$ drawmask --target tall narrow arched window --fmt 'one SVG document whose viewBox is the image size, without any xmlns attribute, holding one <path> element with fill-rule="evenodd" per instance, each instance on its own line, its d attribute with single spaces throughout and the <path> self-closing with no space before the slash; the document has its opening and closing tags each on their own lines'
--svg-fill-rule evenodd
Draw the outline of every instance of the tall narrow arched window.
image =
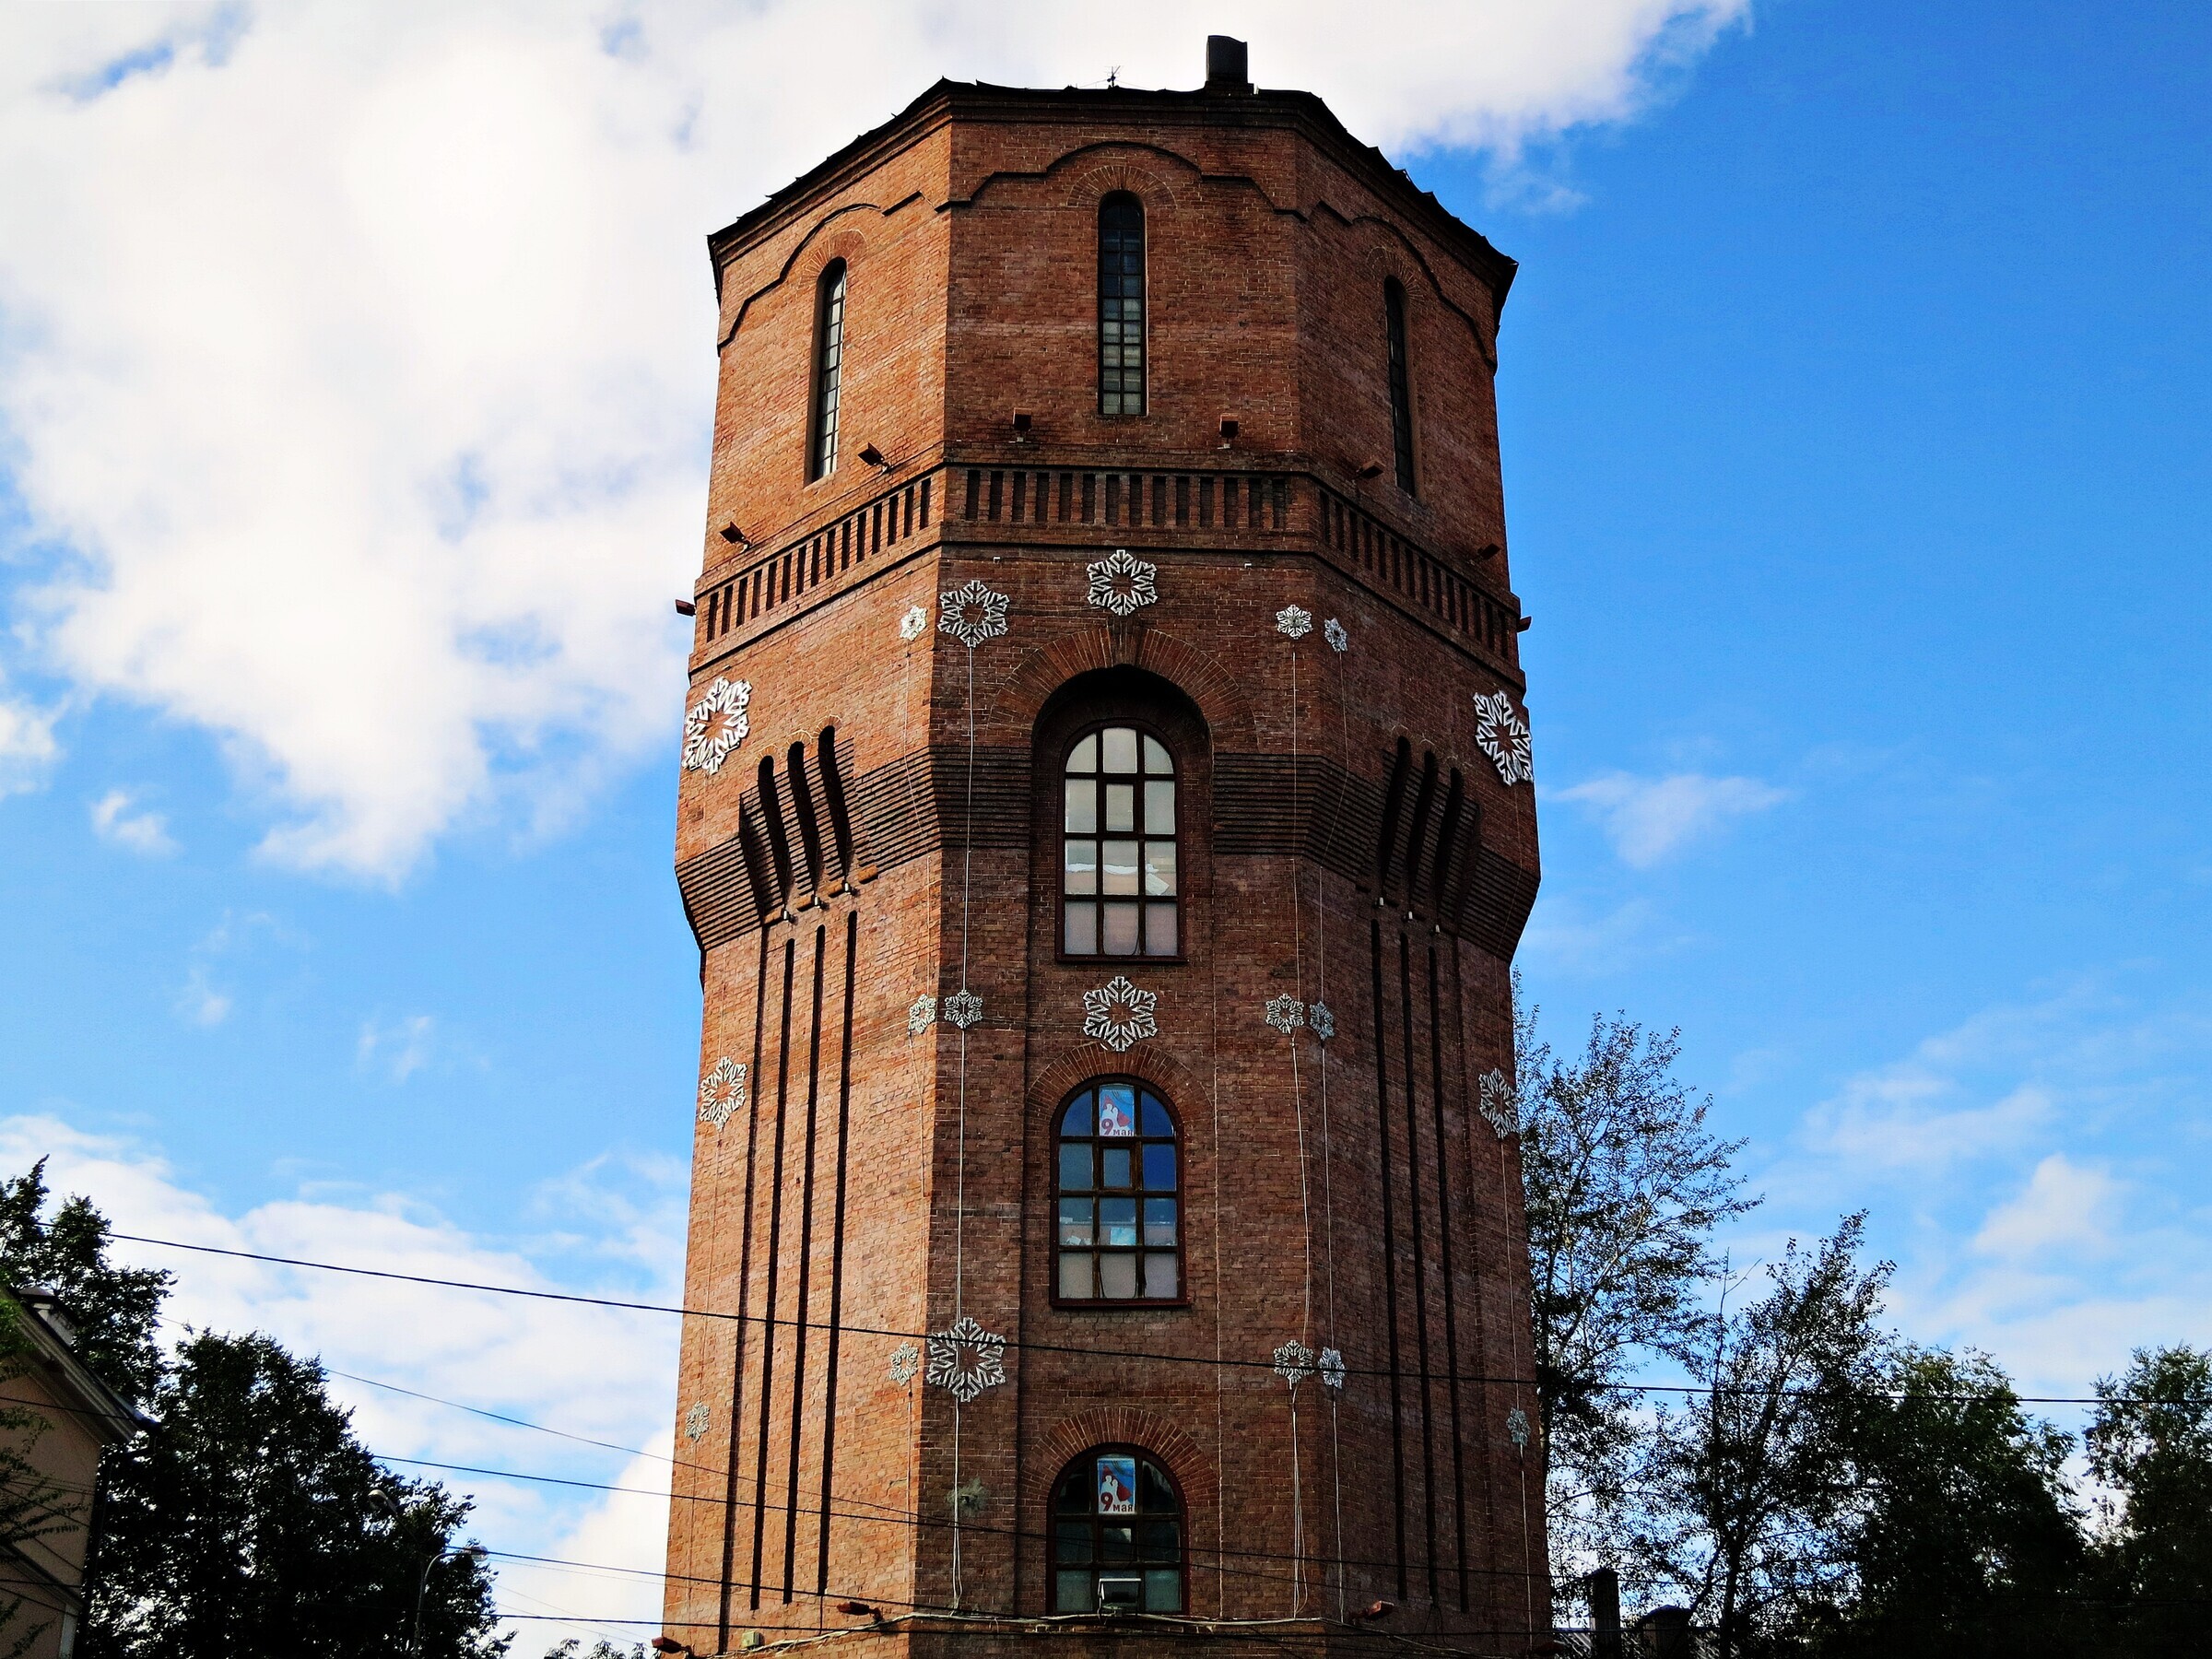
<svg viewBox="0 0 2212 1659">
<path fill-rule="evenodd" d="M 808 443 L 808 479 L 817 479 L 831 474 L 836 467 L 844 317 L 847 289 L 847 266 L 838 260 L 825 269 L 818 283 Z"/>
<path fill-rule="evenodd" d="M 1408 494 L 1416 493 L 1413 416 L 1410 391 L 1406 293 L 1402 285 L 1393 277 L 1384 286 L 1388 364 L 1395 477 L 1398 487 Z"/>
<path fill-rule="evenodd" d="M 1053 1607 L 1058 1613 L 1135 1612 L 1180 1613 L 1186 1604 L 1182 1501 L 1171 1479 L 1160 1465 L 1134 1447 L 1106 1447 L 1085 1453 L 1067 1466 L 1053 1488 L 1051 1540 Z"/>
<path fill-rule="evenodd" d="M 1063 876 L 1063 953 L 1073 956 L 1177 956 L 1179 950 L 1176 775 L 1171 753 L 1159 739 L 1130 725 L 1110 725 L 1087 734 L 1068 751 L 1064 786 Z"/>
<path fill-rule="evenodd" d="M 1086 1083 L 1062 1108 L 1055 1140 L 1055 1293 L 1062 1302 L 1171 1302 L 1182 1300 L 1179 1151 L 1175 1124 L 1164 1100 L 1139 1082 L 1111 1078 Z"/>
<path fill-rule="evenodd" d="M 1136 197 L 1124 192 L 1106 195 L 1100 209 L 1098 264 L 1100 413 L 1106 415 L 1141 415 L 1146 412 L 1145 312 L 1146 253 L 1144 211 Z"/>
</svg>

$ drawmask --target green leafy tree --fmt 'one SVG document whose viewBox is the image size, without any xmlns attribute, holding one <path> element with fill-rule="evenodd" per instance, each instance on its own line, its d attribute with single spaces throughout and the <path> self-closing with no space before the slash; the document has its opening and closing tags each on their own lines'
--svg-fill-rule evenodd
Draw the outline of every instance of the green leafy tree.
<svg viewBox="0 0 2212 1659">
<path fill-rule="evenodd" d="M 478 1557 L 451 1551 L 470 1507 L 434 1484 L 406 1479 L 382 1468 L 352 1433 L 347 1412 L 329 1400 L 321 1366 L 292 1357 L 268 1336 L 194 1333 L 182 1344 L 152 1402 L 161 1425 L 112 1482 L 105 1507 L 102 1564 L 86 1649 L 88 1659 L 175 1659 L 182 1654 L 269 1659 L 303 1653 L 386 1659 L 405 1640 L 424 1564 L 436 1560 L 423 1604 L 421 1653 L 435 1659 L 489 1659 L 507 1646 L 495 1635 L 490 1578 Z"/>
<path fill-rule="evenodd" d="M 2212 1353 L 2176 1346 L 2136 1351 L 2124 1375 L 2098 1382 L 2099 1404 L 2086 1437 L 2089 1474 L 2111 1495 L 2100 1553 L 2109 1591 L 2127 1604 L 2125 1649 L 2145 1655 L 2202 1653 L 2212 1614 Z"/>
<path fill-rule="evenodd" d="M 120 1266 L 108 1259 L 109 1222 L 86 1196 L 71 1196 L 45 1217 L 50 1198 L 43 1159 L 23 1176 L 0 1180 L 0 1271 L 15 1288 L 40 1286 L 53 1290 L 76 1335 L 76 1352 L 110 1386 L 141 1405 L 150 1397 L 162 1367 L 157 1337 L 160 1308 L 172 1277 L 164 1271 Z"/>
<path fill-rule="evenodd" d="M 570 1637 L 547 1649 L 545 1659 L 647 1659 L 646 1647 L 641 1642 L 624 1648 L 602 1637 L 588 1651 L 582 1646 L 581 1638 Z"/>
<path fill-rule="evenodd" d="M 1614 1557 L 1624 1514 L 1632 1503 L 1638 1444 L 1647 1424 L 1625 1382 L 1656 1359 L 1687 1360 L 1705 1334 L 1704 1313 L 1719 1263 L 1711 1244 L 1715 1229 L 1754 1208 L 1730 1162 L 1744 1143 L 1720 1139 L 1705 1124 L 1711 1099 L 1698 1099 L 1674 1074 L 1679 1033 L 1649 1031 L 1622 1016 L 1594 1018 L 1582 1053 L 1560 1060 L 1538 1035 L 1536 1011 L 1520 999 L 1516 982 L 1516 1063 L 1530 1262 L 1535 1389 L 1545 1430 L 1555 1560 L 1583 1571 Z"/>
</svg>

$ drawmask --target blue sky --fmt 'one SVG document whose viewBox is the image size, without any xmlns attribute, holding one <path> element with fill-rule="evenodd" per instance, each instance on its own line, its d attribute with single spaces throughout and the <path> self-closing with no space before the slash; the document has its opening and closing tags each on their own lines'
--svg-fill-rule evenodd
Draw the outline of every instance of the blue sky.
<svg viewBox="0 0 2212 1659">
<path fill-rule="evenodd" d="M 867 7 L 471 12 L 386 29 L 233 6 L 13 18 L 0 156 L 52 173 L 0 219 L 0 1163 L 46 1151 L 129 1224 L 178 1236 L 552 1285 L 669 1292 L 678 1267 L 697 1017 L 695 963 L 668 870 L 684 626 L 666 613 L 697 547 L 712 355 L 701 236 L 932 76 L 1188 84 L 1199 28 L 1163 6 L 1135 48 L 1088 19 L 948 5 L 904 11 L 836 97 L 780 85 L 737 112 L 713 88 Z M 1415 5 L 1365 53 L 1322 52 L 1331 8 L 1222 7 L 1264 83 L 1311 85 L 1523 265 L 1502 334 L 1506 482 L 1541 788 L 1547 876 L 1523 964 L 1556 1043 L 1601 1007 L 1683 1030 L 1684 1061 L 1769 1200 L 1735 1243 L 1747 1258 L 1864 1205 L 1912 1335 L 1984 1345 L 2040 1392 L 2077 1393 L 2138 1342 L 2212 1338 L 2204 1100 L 2212 1077 L 2212 845 L 2203 805 L 2212 432 L 2211 18 L 2194 6 L 1533 3 L 1476 17 Z M 418 1314 L 307 1278 L 184 1264 L 183 1312 L 269 1327 L 354 1371 L 641 1447 L 666 1443 L 668 1332 L 653 1323 L 524 1325 L 456 1298 Z M 626 1463 L 347 1384 L 373 1441 L 411 1454 L 615 1478 Z M 653 1561 L 653 1517 L 486 1487 L 488 1533 L 582 1560 Z M 515 1605 L 608 1615 L 637 1598 L 613 1579 L 513 1580 Z"/>
</svg>

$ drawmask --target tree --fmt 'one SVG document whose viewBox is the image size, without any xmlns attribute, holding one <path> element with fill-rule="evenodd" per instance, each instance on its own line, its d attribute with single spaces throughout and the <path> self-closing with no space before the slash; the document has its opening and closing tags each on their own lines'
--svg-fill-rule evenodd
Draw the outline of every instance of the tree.
<svg viewBox="0 0 2212 1659">
<path fill-rule="evenodd" d="M 2128 1618 L 2132 1652 L 2163 1654 L 2201 1651 L 2206 1618 L 2212 1615 L 2212 1353 L 2177 1346 L 2136 1351 L 2124 1377 L 2098 1381 L 2099 1404 L 2086 1437 L 2091 1477 L 2111 1494 L 2100 1551 L 2108 1582 L 2117 1595 L 2134 1603 Z"/>
<path fill-rule="evenodd" d="M 1559 1061 L 1538 1035 L 1536 1011 L 1522 1001 L 1516 978 L 1516 1064 L 1529 1245 L 1535 1384 L 1546 1436 L 1555 1559 L 1595 1565 L 1630 1504 L 1635 1450 L 1641 1426 L 1626 1378 L 1655 1359 L 1684 1361 L 1703 1330 L 1703 1311 L 1718 1264 L 1711 1243 L 1715 1229 L 1754 1208 L 1730 1162 L 1744 1143 L 1720 1140 L 1705 1128 L 1711 1099 L 1698 1100 L 1674 1075 L 1679 1032 L 1650 1033 L 1623 1016 L 1594 1017 L 1584 1051 L 1571 1061 Z"/>
<path fill-rule="evenodd" d="M 1987 1354 L 1898 1347 L 1839 1423 L 1854 1473 L 1841 1553 L 1850 1569 L 1849 1598 L 1829 1615 L 1822 1650 L 1837 1653 L 1876 1653 L 1898 1656 L 2062 1651 L 2065 1618 L 2053 1599 L 2079 1588 L 2085 1547 L 2064 1467 L 2074 1445 L 2070 1437 L 2026 1414 L 2006 1375 Z"/>
<path fill-rule="evenodd" d="M 1844 1530 L 1852 1497 L 1850 1432 L 1885 1358 L 1885 1339 L 1875 1324 L 1892 1265 L 1857 1265 L 1865 1216 L 1845 1217 L 1833 1235 L 1806 1249 L 1792 1239 L 1782 1261 L 1768 1266 L 1765 1296 L 1733 1312 L 1724 1303 L 1703 1321 L 1703 1340 L 1688 1353 L 1687 1368 L 1697 1391 L 1683 1407 L 1657 1412 L 1641 1476 L 1654 1500 L 1641 1516 L 1634 1546 L 1648 1578 L 1680 1594 L 1697 1618 L 1714 1626 L 1721 1659 L 1757 1648 L 1838 1597 L 1848 1583 L 1850 1565 Z"/>
<path fill-rule="evenodd" d="M 76 1334 L 76 1353 L 112 1388 L 141 1405 L 151 1395 L 161 1367 L 157 1334 L 160 1308 L 172 1277 L 164 1271 L 124 1267 L 108 1261 L 109 1225 L 104 1216 L 82 1194 L 67 1198 L 50 1218 L 41 1218 L 50 1198 L 42 1159 L 23 1177 L 0 1179 L 0 1271 L 16 1288 L 38 1286 L 52 1289 Z"/>
<path fill-rule="evenodd" d="M 634 1643 L 627 1650 L 602 1637 L 588 1650 L 582 1649 L 580 1638 L 569 1637 L 547 1650 L 544 1659 L 648 1659 L 644 1643 Z"/>
<path fill-rule="evenodd" d="M 484 1659 L 505 1653 L 506 1640 L 495 1637 L 490 1578 L 477 1557 L 449 1552 L 470 1507 L 434 1484 L 406 1479 L 382 1468 L 352 1433 L 347 1412 L 329 1400 L 320 1365 L 293 1358 L 266 1335 L 189 1335 L 158 1388 L 152 1408 L 162 1424 L 112 1482 L 106 1505 L 101 1581 L 96 1589 L 87 1659 L 171 1659 L 178 1654 L 253 1659 L 302 1653 L 386 1658 L 405 1637 L 424 1565 L 435 1561 L 422 1609 L 422 1654 Z"/>
</svg>

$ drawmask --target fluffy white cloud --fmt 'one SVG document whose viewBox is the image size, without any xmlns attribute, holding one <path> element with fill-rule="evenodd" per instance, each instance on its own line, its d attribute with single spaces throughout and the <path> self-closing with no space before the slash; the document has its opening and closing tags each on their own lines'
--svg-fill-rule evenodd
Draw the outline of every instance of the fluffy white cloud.
<svg viewBox="0 0 2212 1659">
<path fill-rule="evenodd" d="M 2123 1194 L 2120 1185 L 2105 1171 L 2077 1164 L 2055 1152 L 2040 1160 L 2026 1188 L 1991 1211 L 1974 1239 L 1975 1248 L 1984 1253 L 2016 1259 L 2034 1258 L 2057 1249 L 2100 1254 L 2110 1247 L 2114 1212 Z"/>
<path fill-rule="evenodd" d="M 1738 818 L 1764 811 L 1790 798 L 1789 792 L 1747 777 L 1714 777 L 1692 771 L 1651 779 L 1616 771 L 1550 794 L 1556 798 L 1586 807 L 1598 818 L 1620 859 L 1634 867 L 1648 868 Z"/>
<path fill-rule="evenodd" d="M 113 788 L 90 806 L 90 820 L 95 835 L 104 841 L 144 855 L 159 856 L 176 852 L 176 843 L 169 834 L 163 814 L 141 807 L 129 791 Z"/>
<path fill-rule="evenodd" d="M 273 818 L 267 850 L 297 864 L 395 877 L 456 821 L 554 821 L 673 730 L 685 636 L 667 607 L 696 569 L 712 359 L 703 235 L 942 75 L 1023 83 L 1194 84 L 1202 25 L 1165 0 L 1100 9 L 985 4 L 536 5 L 485 0 L 432 8 L 214 5 L 8 7 L 0 22 L 0 412 L 29 548 L 59 549 L 17 599 L 37 669 L 214 732 Z M 1627 116 L 1745 9 L 1748 0 L 1408 0 L 1362 7 L 1227 0 L 1203 25 L 1249 34 L 1259 81 L 1321 91 L 1360 135 L 1391 147 L 1484 146 L 1506 157 L 1531 139 Z M 44 716 L 0 704 L 0 758 L 50 749 Z"/>
<path fill-rule="evenodd" d="M 53 731 L 58 712 L 7 695 L 4 681 L 0 679 L 0 796 L 33 787 L 59 752 Z"/>
<path fill-rule="evenodd" d="M 598 1620 L 657 1618 L 664 1543 L 677 1321 L 662 1315 L 414 1286 L 122 1242 L 119 1257 L 178 1274 L 168 1309 L 173 1325 L 269 1332 L 296 1352 L 322 1358 L 365 1443 L 385 1456 L 548 1475 L 641 1489 L 644 1495 L 605 1493 L 399 1465 L 478 1500 L 470 1532 L 496 1551 L 590 1564 L 591 1571 L 496 1560 L 503 1608 L 578 1616 L 575 1626 L 523 1624 L 515 1653 L 534 1655 L 562 1634 L 622 1634 Z M 530 1288 L 577 1289 L 667 1303 L 679 1300 L 685 1196 L 682 1171 L 671 1162 L 588 1168 L 536 1195 L 544 1231 L 519 1246 L 474 1237 L 422 1206 L 391 1195 L 303 1195 L 229 1217 L 183 1182 L 157 1150 L 126 1139 L 87 1133 L 50 1115 L 0 1119 L 0 1171 L 14 1175 L 44 1157 L 53 1191 L 91 1194 L 120 1231 L 224 1248 Z M 512 1427 L 418 1397 L 429 1394 L 637 1452 L 626 1455 Z"/>
</svg>

